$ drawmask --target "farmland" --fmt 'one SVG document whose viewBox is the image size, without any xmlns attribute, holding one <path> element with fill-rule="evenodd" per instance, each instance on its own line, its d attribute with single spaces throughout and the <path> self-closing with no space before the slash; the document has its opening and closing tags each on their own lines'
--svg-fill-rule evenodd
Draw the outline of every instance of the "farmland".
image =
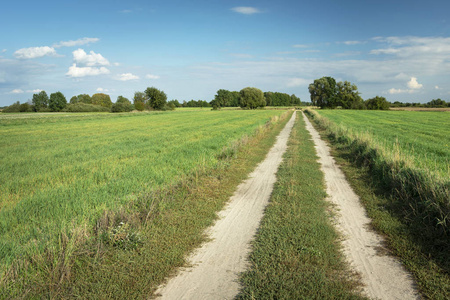
<svg viewBox="0 0 450 300">
<path fill-rule="evenodd" d="M 447 128 L 450 128 L 450 114 L 445 112 L 425 112 L 403 111 L 353 111 L 349 110 L 343 111 L 321 110 L 320 114 L 336 124 L 341 124 L 351 131 L 370 135 L 374 140 L 374 142 L 379 144 L 389 152 L 398 151 L 403 159 L 407 159 L 418 168 L 435 172 L 441 177 L 448 179 L 450 167 L 450 137 Z"/>
<path fill-rule="evenodd" d="M 222 158 L 233 156 L 237 148 L 237 141 L 246 136 L 251 136 L 272 118 L 276 119 L 284 112 L 275 110 L 245 111 L 240 110 L 226 111 L 195 110 L 166 113 L 148 113 L 113 115 L 109 114 L 78 114 L 28 115 L 18 118 L 0 116 L 0 183 L 0 234 L 1 278 L 16 258 L 36 257 L 49 250 L 63 247 L 65 237 L 71 239 L 73 229 L 85 227 L 84 235 L 90 235 L 96 223 L 107 211 L 116 211 L 145 194 L 177 184 L 186 179 L 226 165 Z M 69 249 L 75 242 L 71 240 Z"/>
</svg>

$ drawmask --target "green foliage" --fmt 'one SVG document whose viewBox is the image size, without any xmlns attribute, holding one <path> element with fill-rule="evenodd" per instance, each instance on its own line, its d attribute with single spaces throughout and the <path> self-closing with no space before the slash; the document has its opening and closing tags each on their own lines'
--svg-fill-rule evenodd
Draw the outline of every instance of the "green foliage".
<svg viewBox="0 0 450 300">
<path fill-rule="evenodd" d="M 85 104 L 92 104 L 92 100 L 90 96 L 87 94 L 81 94 L 77 96 L 73 96 L 70 100 L 70 104 L 84 103 Z"/>
<path fill-rule="evenodd" d="M 176 99 L 168 101 L 168 104 L 173 104 L 176 108 L 181 107 L 182 107 L 182 104 L 177 100 Z"/>
<path fill-rule="evenodd" d="M 117 247 L 121 249 L 128 250 L 133 250 L 137 248 L 143 244 L 141 237 L 139 233 L 132 229 L 129 223 L 120 222 L 117 226 L 110 228 L 107 232 L 103 233 L 103 238 L 106 243 L 114 247 Z"/>
<path fill-rule="evenodd" d="M 191 100 L 187 102 L 185 100 L 181 106 L 184 107 L 211 107 L 211 104 L 206 101 L 202 100 Z"/>
<path fill-rule="evenodd" d="M 445 103 L 447 102 L 439 98 L 438 99 L 434 99 L 427 103 L 427 107 L 435 107 L 437 108 L 450 107 L 450 103 Z"/>
<path fill-rule="evenodd" d="M 96 105 L 79 102 L 80 103 L 72 104 L 68 104 L 65 109 L 62 110 L 65 112 L 109 112 L 110 110 L 109 108 Z"/>
<path fill-rule="evenodd" d="M 17 102 L 3 109 L 2 112 L 7 113 L 15 113 L 20 112 L 21 105 L 19 101 L 17 101 Z"/>
<path fill-rule="evenodd" d="M 119 103 L 131 105 L 131 101 L 128 99 L 122 96 L 118 96 L 117 101 L 116 99 L 116 103 Z"/>
<path fill-rule="evenodd" d="M 148 87 L 145 91 L 145 95 L 146 95 L 148 99 L 147 104 L 150 108 L 157 110 L 162 110 L 166 104 L 167 96 L 163 91 L 161 91 L 154 87 Z"/>
<path fill-rule="evenodd" d="M 102 93 L 97 93 L 92 96 L 91 101 L 93 105 L 98 105 L 104 107 L 111 108 L 112 104 L 112 102 L 110 96 L 106 94 Z"/>
<path fill-rule="evenodd" d="M 338 82 L 336 86 L 337 93 L 335 98 L 337 106 L 341 106 L 344 109 L 355 109 L 365 107 L 362 99 L 359 95 L 356 85 L 352 84 L 347 81 L 342 82 Z"/>
<path fill-rule="evenodd" d="M 287 106 L 300 105 L 300 98 L 299 98 L 293 94 L 289 95 L 285 93 L 275 92 L 264 92 L 265 101 L 267 106 Z"/>
<path fill-rule="evenodd" d="M 133 103 L 136 104 L 137 102 L 146 103 L 148 99 L 145 93 L 143 92 L 135 92 L 133 99 Z"/>
<path fill-rule="evenodd" d="M 113 104 L 112 103 L 111 112 L 115 113 L 118 112 L 129 112 L 133 110 L 134 108 L 134 107 L 129 100 L 127 104 L 127 102 L 117 102 Z"/>
<path fill-rule="evenodd" d="M 309 89 L 311 101 L 314 106 L 318 106 L 322 108 L 337 108 L 336 97 L 336 82 L 334 78 L 330 77 L 322 77 L 322 78 L 314 80 L 314 83 L 310 84 Z"/>
<path fill-rule="evenodd" d="M 55 92 L 57 93 L 52 93 L 50 96 L 49 103 L 49 107 L 51 111 L 58 112 L 62 110 L 66 107 L 67 103 L 67 101 L 64 95 L 60 92 Z"/>
<path fill-rule="evenodd" d="M 135 102 L 134 105 L 135 109 L 139 111 L 143 111 L 145 108 L 145 104 L 142 102 Z"/>
<path fill-rule="evenodd" d="M 49 100 L 49 98 L 46 92 L 44 91 L 42 91 L 37 94 L 33 94 L 32 102 L 34 106 L 35 111 L 41 111 L 46 108 L 47 108 Z"/>
<path fill-rule="evenodd" d="M 33 107 L 26 102 L 24 103 L 22 103 L 19 108 L 19 111 L 22 112 L 31 112 L 33 111 Z"/>
<path fill-rule="evenodd" d="M 377 96 L 373 98 L 371 98 L 365 101 L 365 104 L 368 110 L 389 110 L 390 104 L 386 99 L 387 98 Z"/>
<path fill-rule="evenodd" d="M 240 92 L 240 107 L 242 108 L 251 109 L 255 109 L 259 107 L 263 107 L 267 104 L 264 98 L 264 93 L 259 89 L 252 87 L 248 87 L 243 89 Z"/>
</svg>

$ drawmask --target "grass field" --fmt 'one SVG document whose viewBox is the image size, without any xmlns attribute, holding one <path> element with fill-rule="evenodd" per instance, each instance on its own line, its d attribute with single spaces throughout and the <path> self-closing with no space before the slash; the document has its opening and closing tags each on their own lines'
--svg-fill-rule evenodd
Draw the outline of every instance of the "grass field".
<svg viewBox="0 0 450 300">
<path fill-rule="evenodd" d="M 251 136 L 272 118 L 281 115 L 283 111 L 227 111 L 195 110 L 165 113 L 112 114 L 44 114 L 15 118 L 10 116 L 0 118 L 0 190 L 0 254 L 2 258 L 0 268 L 0 283 L 4 283 L 13 261 L 19 258 L 26 263 L 13 270 L 21 273 L 37 260 L 53 257 L 54 262 L 42 262 L 43 269 L 66 264 L 67 257 L 77 252 L 76 246 L 78 238 L 88 239 L 99 225 L 99 220 L 115 226 L 104 233 L 107 239 L 120 246 L 124 239 L 119 239 L 121 234 L 127 234 L 127 242 L 140 243 L 139 238 L 131 230 L 121 227 L 117 220 L 106 220 L 105 213 L 119 211 L 137 199 L 181 182 L 187 178 L 197 178 L 209 170 L 224 166 L 223 159 L 234 155 L 243 136 Z M 54 281 L 63 281 L 68 272 L 63 272 Z M 62 251 L 65 256 L 50 256 Z M 29 280 L 40 280 L 31 274 Z M 159 206 L 170 206 L 170 203 L 160 203 Z"/>
<path fill-rule="evenodd" d="M 323 111 L 318 112 L 307 112 L 321 131 L 322 137 L 328 140 L 333 147 L 333 154 L 345 172 L 347 178 L 365 206 L 374 228 L 384 235 L 392 253 L 400 258 L 405 266 L 413 275 L 423 296 L 432 299 L 448 299 L 450 294 L 450 203 L 448 162 L 450 155 L 448 146 L 450 137 L 447 129 L 450 123 L 449 112 L 375 111 Z"/>
<path fill-rule="evenodd" d="M 390 111 L 319 110 L 318 113 L 333 122 L 355 132 L 368 134 L 378 143 L 389 151 L 400 151 L 399 155 L 404 159 L 410 160 L 416 167 L 438 173 L 441 178 L 449 179 L 450 173 L 450 136 L 448 128 L 450 128 L 450 113 L 446 112 Z"/>
</svg>

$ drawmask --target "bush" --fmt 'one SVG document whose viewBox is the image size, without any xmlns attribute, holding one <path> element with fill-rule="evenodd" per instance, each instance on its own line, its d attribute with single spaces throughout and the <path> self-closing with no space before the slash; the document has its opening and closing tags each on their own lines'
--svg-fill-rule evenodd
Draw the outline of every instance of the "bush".
<svg viewBox="0 0 450 300">
<path fill-rule="evenodd" d="M 243 89 L 240 92 L 240 104 L 241 108 L 248 109 L 255 109 L 259 107 L 263 107 L 267 104 L 264 97 L 264 93 L 259 89 L 251 87 L 248 87 Z"/>
<path fill-rule="evenodd" d="M 130 103 L 114 103 L 111 108 L 111 112 L 115 113 L 118 112 L 129 112 L 133 110 L 134 108 L 132 104 Z"/>
<path fill-rule="evenodd" d="M 68 104 L 64 110 L 62 111 L 67 112 L 110 112 L 110 109 L 106 107 L 95 105 L 83 103 L 79 102 L 81 103 L 72 104 Z"/>
<path fill-rule="evenodd" d="M 139 111 L 143 111 L 145 108 L 145 104 L 142 102 L 135 102 L 134 107 L 135 105 L 135 109 Z"/>
<path fill-rule="evenodd" d="M 5 108 L 4 108 L 2 112 L 7 113 L 15 113 L 20 112 L 20 106 L 21 106 L 19 101 L 17 101 L 17 102 Z"/>
<path fill-rule="evenodd" d="M 24 103 L 20 105 L 19 110 L 21 112 L 32 112 L 33 110 L 32 111 L 32 106 L 27 103 Z"/>
</svg>

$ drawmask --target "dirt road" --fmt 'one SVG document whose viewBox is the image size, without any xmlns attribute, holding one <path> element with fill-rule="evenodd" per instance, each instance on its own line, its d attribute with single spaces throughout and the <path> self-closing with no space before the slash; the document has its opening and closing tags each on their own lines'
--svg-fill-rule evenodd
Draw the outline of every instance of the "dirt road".
<svg viewBox="0 0 450 300">
<path fill-rule="evenodd" d="M 246 269 L 247 259 L 250 249 L 250 242 L 253 238 L 259 225 L 264 209 L 268 203 L 276 179 L 275 175 L 282 160 L 283 155 L 287 148 L 287 142 L 295 120 L 295 112 L 277 138 L 276 142 L 267 155 L 264 161 L 260 163 L 247 180 L 240 184 L 237 190 L 224 210 L 219 213 L 220 218 L 210 230 L 211 241 L 205 244 L 192 255 L 189 260 L 193 267 L 182 271 L 155 293 L 161 295 L 159 299 L 232 299 L 239 291 L 238 275 Z"/>
<path fill-rule="evenodd" d="M 382 299 L 415 299 L 419 298 L 414 287 L 414 283 L 411 277 L 396 259 L 383 253 L 383 238 L 369 229 L 370 219 L 366 216 L 366 212 L 360 203 L 359 198 L 353 191 L 342 172 L 336 164 L 333 158 L 330 154 L 329 147 L 321 140 L 319 135 L 304 114 L 303 114 L 308 130 L 313 138 L 325 178 L 329 200 L 336 205 L 338 214 L 337 219 L 339 231 L 343 234 L 344 239 L 343 244 L 346 256 L 351 265 L 361 276 L 365 286 L 364 290 L 365 294 L 371 298 Z"/>
</svg>

